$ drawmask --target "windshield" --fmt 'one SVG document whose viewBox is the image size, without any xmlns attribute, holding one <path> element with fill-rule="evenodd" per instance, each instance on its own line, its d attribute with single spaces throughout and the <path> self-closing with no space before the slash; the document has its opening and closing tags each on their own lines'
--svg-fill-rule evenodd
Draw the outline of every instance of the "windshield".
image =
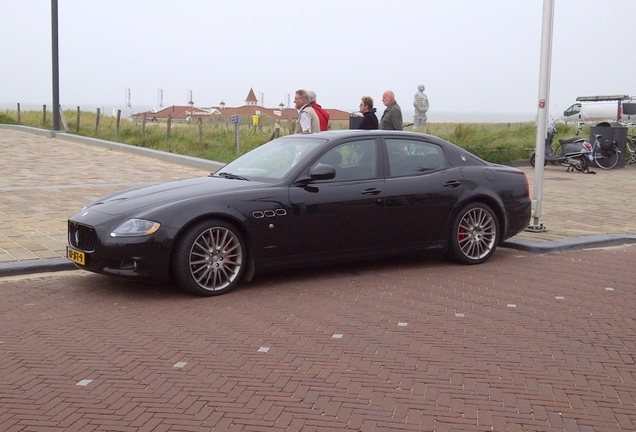
<svg viewBox="0 0 636 432">
<path fill-rule="evenodd" d="M 281 180 L 298 164 L 307 158 L 314 150 L 327 141 L 323 138 L 316 138 L 299 135 L 293 135 L 274 140 L 266 143 L 247 153 L 228 164 L 214 175 L 232 178 L 243 178 L 247 180 L 255 179 L 262 180 Z"/>
</svg>

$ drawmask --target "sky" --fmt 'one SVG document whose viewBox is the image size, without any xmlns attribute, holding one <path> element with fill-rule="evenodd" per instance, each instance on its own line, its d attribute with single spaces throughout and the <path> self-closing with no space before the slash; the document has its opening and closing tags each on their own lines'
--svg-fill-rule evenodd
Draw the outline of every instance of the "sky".
<svg viewBox="0 0 636 432">
<path fill-rule="evenodd" d="M 538 106 L 543 0 L 325 0 L 310 2 L 291 0 L 228 1 L 206 0 L 58 0 L 60 104 L 69 110 L 79 106 L 125 107 L 130 100 L 133 113 L 159 106 L 163 92 L 163 106 L 186 105 L 191 95 L 196 106 L 242 106 L 251 87 L 265 107 L 292 106 L 294 91 L 302 88 L 316 91 L 321 106 L 355 112 L 362 96 L 371 95 L 379 112 L 383 111 L 381 96 L 384 90 L 393 89 L 407 121 L 418 85 L 423 84 L 430 103 L 429 122 L 445 113 L 498 113 L 501 119 L 518 113 L 533 119 Z M 622 94 L 636 96 L 636 42 L 633 27 L 636 20 L 636 0 L 555 0 L 548 111 L 553 118 L 582 96 Z M 0 10 L 0 107 L 51 105 L 52 96 L 51 0 L 2 0 Z"/>
</svg>

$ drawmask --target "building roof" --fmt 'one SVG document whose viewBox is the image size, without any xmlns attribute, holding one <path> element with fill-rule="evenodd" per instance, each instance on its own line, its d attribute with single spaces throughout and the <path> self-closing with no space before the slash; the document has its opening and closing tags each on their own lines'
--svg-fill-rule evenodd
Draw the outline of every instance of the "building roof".
<svg viewBox="0 0 636 432">
<path fill-rule="evenodd" d="M 258 99 L 256 97 L 254 92 L 252 88 L 250 88 L 250 90 L 245 100 L 246 104 L 248 104 L 249 105 L 258 103 Z"/>
<path fill-rule="evenodd" d="M 267 108 L 258 105 L 258 101 L 252 88 L 251 87 L 245 100 L 246 104 L 238 107 L 227 107 L 222 101 L 219 106 L 197 107 L 192 103 L 186 106 L 172 106 L 133 114 L 132 117 L 138 119 L 144 116 L 151 119 L 166 119 L 171 118 L 177 120 L 208 118 L 215 116 L 230 117 L 234 115 L 245 116 L 249 116 L 260 115 L 266 117 L 284 120 L 289 119 L 296 119 L 298 115 L 298 111 L 294 108 L 285 108 L 282 103 L 278 108 Z M 349 112 L 336 109 L 330 109 L 324 108 L 330 113 L 330 120 L 349 120 Z"/>
<path fill-rule="evenodd" d="M 207 118 L 215 116 L 230 117 L 233 115 L 246 116 L 260 115 L 266 117 L 284 120 L 289 119 L 296 119 L 298 115 L 298 111 L 294 108 L 267 108 L 256 105 L 245 105 L 238 107 L 204 107 L 182 106 L 173 106 L 164 108 L 160 110 L 152 110 L 133 114 L 132 118 L 141 118 L 145 115 L 148 119 L 167 119 L 170 117 L 176 120 L 185 120 L 189 117 L 194 119 L 201 118 Z M 349 113 L 338 109 L 327 109 L 330 115 L 330 120 L 349 120 Z"/>
</svg>

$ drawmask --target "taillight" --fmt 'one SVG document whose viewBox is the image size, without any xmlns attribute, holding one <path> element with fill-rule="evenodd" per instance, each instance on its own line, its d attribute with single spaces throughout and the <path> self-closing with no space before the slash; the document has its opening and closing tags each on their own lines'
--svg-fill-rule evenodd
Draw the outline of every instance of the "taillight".
<svg viewBox="0 0 636 432">
<path fill-rule="evenodd" d="M 592 145 L 588 142 L 584 142 L 583 147 L 584 145 L 584 148 L 588 151 L 592 151 Z"/>
</svg>

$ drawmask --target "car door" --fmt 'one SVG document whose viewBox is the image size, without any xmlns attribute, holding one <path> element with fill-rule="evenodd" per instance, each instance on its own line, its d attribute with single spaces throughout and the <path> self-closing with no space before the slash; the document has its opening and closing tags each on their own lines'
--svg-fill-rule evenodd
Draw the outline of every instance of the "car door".
<svg viewBox="0 0 636 432">
<path fill-rule="evenodd" d="M 422 140 L 402 138 L 385 138 L 388 164 L 385 188 L 387 233 L 386 241 L 388 246 L 394 247 L 409 246 L 416 247 L 431 246 L 447 238 L 446 226 L 451 212 L 463 190 L 464 185 L 462 173 L 448 164 L 443 149 L 440 145 Z"/>
<path fill-rule="evenodd" d="M 379 238 L 384 221 L 383 216 L 384 180 L 378 177 L 382 161 L 379 157 L 378 146 L 375 139 L 359 139 L 343 143 L 333 148 L 312 163 L 312 167 L 322 163 L 335 167 L 336 175 L 334 179 L 313 182 L 305 186 L 291 186 L 289 192 L 290 202 L 293 214 L 292 225 L 292 235 L 298 255 L 312 256 L 319 255 L 328 255 L 332 258 L 342 254 L 350 254 L 354 251 L 369 251 L 380 245 Z"/>
</svg>

